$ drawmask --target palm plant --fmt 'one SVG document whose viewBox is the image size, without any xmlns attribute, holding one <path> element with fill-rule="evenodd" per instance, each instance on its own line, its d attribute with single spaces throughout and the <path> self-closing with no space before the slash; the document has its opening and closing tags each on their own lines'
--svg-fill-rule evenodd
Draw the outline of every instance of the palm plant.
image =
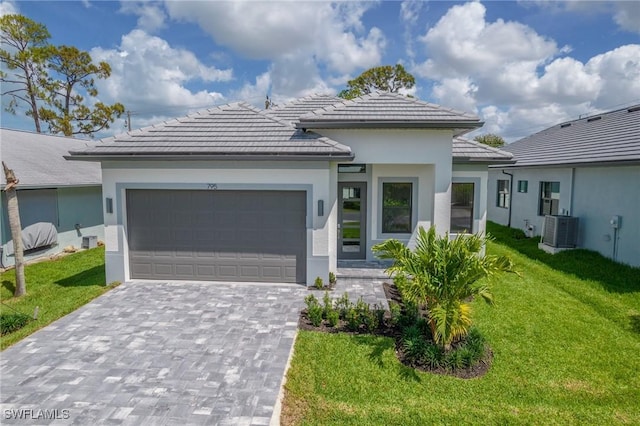
<svg viewBox="0 0 640 426">
<path fill-rule="evenodd" d="M 481 255 L 488 237 L 478 234 L 469 234 L 459 235 L 454 239 L 450 239 L 448 233 L 442 237 L 438 237 L 433 226 L 427 231 L 419 227 L 415 248 L 413 251 L 397 240 L 391 239 L 376 245 L 371 249 L 380 259 L 393 259 L 393 264 L 386 270 L 392 276 L 400 277 L 402 297 L 408 301 L 427 306 L 428 310 L 427 320 L 435 342 L 447 350 L 451 348 L 451 344 L 467 335 L 471 325 L 471 320 L 469 300 L 475 296 L 481 296 L 487 303 L 493 304 L 493 297 L 488 280 L 482 280 L 501 272 L 514 272 L 512 260 L 503 256 Z"/>
</svg>

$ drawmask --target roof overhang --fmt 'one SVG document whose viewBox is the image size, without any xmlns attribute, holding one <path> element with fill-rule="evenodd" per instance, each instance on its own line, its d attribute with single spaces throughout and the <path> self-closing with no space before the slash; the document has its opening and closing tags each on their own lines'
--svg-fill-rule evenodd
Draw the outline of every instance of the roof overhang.
<svg viewBox="0 0 640 426">
<path fill-rule="evenodd" d="M 470 130 L 482 127 L 485 122 L 475 121 L 421 121 L 409 120 L 405 121 L 395 120 L 380 120 L 376 121 L 368 120 L 335 121 L 321 120 L 308 120 L 304 119 L 295 123 L 295 127 L 303 130 L 308 129 L 384 129 L 395 129 L 399 128 L 408 129 L 450 129 L 459 130 L 463 133 Z"/>
<path fill-rule="evenodd" d="M 586 167 L 625 166 L 640 165 L 640 159 L 631 159 L 629 160 L 603 161 L 581 162 L 574 162 L 538 164 L 517 164 L 517 160 L 515 164 L 501 165 L 496 162 L 489 166 L 491 168 L 509 168 L 513 169 L 522 168 L 563 168 Z"/>
<path fill-rule="evenodd" d="M 72 153 L 68 156 L 64 156 L 66 160 L 95 162 L 108 161 L 171 161 L 278 161 L 352 161 L 355 157 L 354 153 L 348 154 L 252 154 L 251 155 L 245 154 L 178 154 L 173 153 L 167 154 L 77 154 Z"/>
<path fill-rule="evenodd" d="M 488 166 L 500 164 L 505 165 L 505 164 L 510 165 L 515 163 L 516 159 L 499 159 L 483 158 L 461 157 L 453 157 L 453 164 L 484 164 Z"/>
</svg>

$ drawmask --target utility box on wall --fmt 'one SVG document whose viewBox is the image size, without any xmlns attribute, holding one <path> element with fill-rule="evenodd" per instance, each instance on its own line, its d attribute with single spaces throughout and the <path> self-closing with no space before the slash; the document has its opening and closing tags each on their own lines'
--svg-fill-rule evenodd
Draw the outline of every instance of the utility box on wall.
<svg viewBox="0 0 640 426">
<path fill-rule="evenodd" d="M 82 248 L 85 249 L 93 248 L 97 247 L 97 236 L 84 236 L 82 239 Z"/>
</svg>

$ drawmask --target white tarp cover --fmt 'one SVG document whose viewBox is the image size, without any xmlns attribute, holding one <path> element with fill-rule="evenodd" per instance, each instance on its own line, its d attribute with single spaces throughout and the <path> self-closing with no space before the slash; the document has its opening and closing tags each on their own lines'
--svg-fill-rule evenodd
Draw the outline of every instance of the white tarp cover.
<svg viewBox="0 0 640 426">
<path fill-rule="evenodd" d="M 24 249 L 25 251 L 35 249 L 52 245 L 57 243 L 57 232 L 56 228 L 52 223 L 44 222 L 39 222 L 26 227 L 22 231 L 22 237 Z M 8 241 L 5 254 L 10 255 L 14 255 L 13 241 Z"/>
</svg>

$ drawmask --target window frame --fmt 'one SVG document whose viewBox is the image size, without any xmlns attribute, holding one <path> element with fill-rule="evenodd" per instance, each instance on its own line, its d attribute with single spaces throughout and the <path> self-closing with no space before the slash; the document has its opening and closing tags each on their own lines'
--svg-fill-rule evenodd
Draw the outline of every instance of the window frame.
<svg viewBox="0 0 640 426">
<path fill-rule="evenodd" d="M 517 192 L 520 193 L 528 193 L 528 180 L 518 180 L 518 184 Z"/>
<path fill-rule="evenodd" d="M 543 216 L 550 215 L 555 216 L 559 214 L 560 192 L 560 181 L 540 181 L 539 190 L 539 198 L 538 215 Z M 545 207 L 548 201 L 549 208 L 547 213 Z M 554 192 L 554 186 L 556 187 Z M 553 196 L 557 194 L 557 196 Z"/>
<path fill-rule="evenodd" d="M 475 226 L 475 222 L 478 217 L 478 211 L 477 206 L 479 206 L 479 190 L 481 182 L 480 179 L 458 178 L 453 177 L 452 181 L 451 200 L 453 201 L 453 185 L 460 184 L 472 184 L 472 192 L 470 225 L 470 229 L 466 232 L 470 234 L 476 232 Z M 451 221 L 453 217 L 451 213 L 450 225 L 449 229 L 450 233 L 455 234 L 460 233 L 465 231 L 454 230 Z M 453 203 L 451 204 L 451 210 L 453 210 Z"/>
<path fill-rule="evenodd" d="M 496 207 L 508 209 L 510 206 L 510 179 L 497 179 L 496 196 Z M 504 183 L 504 188 L 501 187 L 503 183 Z"/>
<path fill-rule="evenodd" d="M 378 195 L 375 203 L 377 212 L 377 224 L 376 229 L 378 239 L 396 238 L 402 240 L 406 240 L 412 235 L 413 231 L 417 225 L 419 200 L 418 197 L 418 177 L 378 177 Z M 395 231 L 389 232 L 385 232 L 383 223 L 384 215 L 384 185 L 389 183 L 402 184 L 411 184 L 410 226 L 411 230 L 407 232 L 399 232 Z"/>
</svg>

